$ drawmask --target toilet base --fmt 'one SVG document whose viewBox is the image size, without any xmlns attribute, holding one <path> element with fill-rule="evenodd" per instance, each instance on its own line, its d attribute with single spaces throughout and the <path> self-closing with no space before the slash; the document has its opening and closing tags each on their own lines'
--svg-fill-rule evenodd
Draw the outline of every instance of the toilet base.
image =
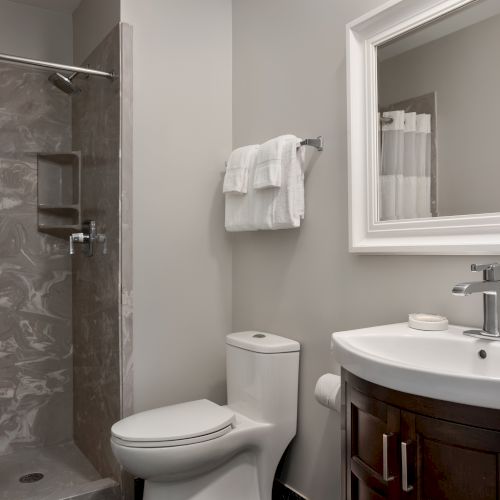
<svg viewBox="0 0 500 500">
<path fill-rule="evenodd" d="M 206 474 L 182 481 L 170 482 L 160 482 L 146 481 L 143 500 L 219 500 L 223 499 L 254 500 L 271 500 L 271 487 L 268 494 L 262 496 L 259 492 L 258 476 L 255 455 L 250 452 L 245 452 L 234 457 L 225 464 Z"/>
</svg>

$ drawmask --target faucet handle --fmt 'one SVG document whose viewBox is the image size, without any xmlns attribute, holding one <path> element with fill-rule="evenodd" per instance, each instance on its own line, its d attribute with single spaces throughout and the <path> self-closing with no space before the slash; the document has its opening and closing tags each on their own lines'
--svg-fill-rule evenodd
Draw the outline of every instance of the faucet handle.
<svg viewBox="0 0 500 500">
<path fill-rule="evenodd" d="M 478 272 L 483 271 L 483 276 L 485 281 L 496 281 L 500 280 L 500 264 L 496 262 L 492 263 L 486 264 L 471 264 L 471 272 Z"/>
</svg>

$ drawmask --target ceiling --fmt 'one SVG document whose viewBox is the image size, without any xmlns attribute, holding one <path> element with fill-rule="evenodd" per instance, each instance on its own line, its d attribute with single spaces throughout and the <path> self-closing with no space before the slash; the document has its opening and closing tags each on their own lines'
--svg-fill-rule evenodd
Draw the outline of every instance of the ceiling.
<svg viewBox="0 0 500 500">
<path fill-rule="evenodd" d="M 78 6 L 81 2 L 81 0 L 10 0 L 15 2 L 46 9 L 61 12 L 72 13 Z"/>
</svg>

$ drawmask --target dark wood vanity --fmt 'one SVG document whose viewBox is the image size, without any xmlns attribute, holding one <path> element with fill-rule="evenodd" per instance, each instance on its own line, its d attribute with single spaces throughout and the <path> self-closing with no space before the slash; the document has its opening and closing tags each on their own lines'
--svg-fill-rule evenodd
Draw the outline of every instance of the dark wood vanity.
<svg viewBox="0 0 500 500">
<path fill-rule="evenodd" d="M 500 410 L 483 408 L 442 401 L 400 392 L 382 387 L 361 379 L 343 369 L 342 374 L 342 449 L 343 477 L 342 498 L 350 500 L 414 499 L 423 500 L 500 500 Z"/>
</svg>

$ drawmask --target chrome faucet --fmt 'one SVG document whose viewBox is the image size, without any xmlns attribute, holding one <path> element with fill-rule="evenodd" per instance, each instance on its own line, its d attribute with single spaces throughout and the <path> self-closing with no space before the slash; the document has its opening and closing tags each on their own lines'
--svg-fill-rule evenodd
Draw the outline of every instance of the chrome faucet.
<svg viewBox="0 0 500 500">
<path fill-rule="evenodd" d="M 483 281 L 460 283 L 454 286 L 452 293 L 458 296 L 465 296 L 477 293 L 483 293 L 484 321 L 482 330 L 467 330 L 463 333 L 467 335 L 492 340 L 500 340 L 499 324 L 500 308 L 500 302 L 499 298 L 500 290 L 500 263 L 492 263 L 490 264 L 471 264 L 471 271 L 476 272 L 483 271 Z"/>
<path fill-rule="evenodd" d="M 92 220 L 87 220 L 82 225 L 82 231 L 78 233 L 72 233 L 69 237 L 69 254 L 74 256 L 75 250 L 74 243 L 80 243 L 85 245 L 85 249 L 84 251 L 85 255 L 91 257 L 94 253 L 94 245 L 97 243 L 104 243 L 102 253 L 107 254 L 107 243 L 106 236 L 103 234 L 97 233 L 96 222 Z"/>
</svg>

